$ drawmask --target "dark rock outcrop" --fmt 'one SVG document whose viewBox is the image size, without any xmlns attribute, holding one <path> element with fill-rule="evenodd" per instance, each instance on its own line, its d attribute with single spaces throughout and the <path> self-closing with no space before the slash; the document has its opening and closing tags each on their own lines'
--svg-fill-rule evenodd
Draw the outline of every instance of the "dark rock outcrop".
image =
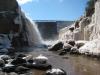
<svg viewBox="0 0 100 75">
<path fill-rule="evenodd" d="M 5 63 L 3 59 L 0 59 L 0 67 L 4 67 Z"/>
<path fill-rule="evenodd" d="M 68 43 L 69 44 L 72 46 L 76 45 L 75 44 L 75 41 L 73 40 L 69 40 Z"/>
<path fill-rule="evenodd" d="M 49 51 L 57 51 L 63 48 L 63 43 L 61 42 L 59 42 L 57 43 L 50 48 L 49 47 Z"/>
<path fill-rule="evenodd" d="M 66 43 L 63 48 L 64 51 L 69 52 L 70 52 L 70 51 L 72 47 L 71 45 Z"/>
<path fill-rule="evenodd" d="M 15 32 L 17 32 L 19 29 L 19 25 L 17 25 L 14 23 L 14 19 L 17 17 L 18 13 L 17 9 L 18 11 L 18 2 L 17 4 L 16 0 L 0 0 L 0 33 L 10 33 L 11 30 Z"/>
<path fill-rule="evenodd" d="M 72 47 L 70 53 L 71 54 L 79 54 L 78 48 L 76 47 Z"/>
<path fill-rule="evenodd" d="M 17 68 L 16 66 L 15 72 L 19 74 L 23 74 L 27 73 L 30 69 L 22 66 L 18 66 Z"/>
<path fill-rule="evenodd" d="M 11 63 L 11 64 L 16 65 L 21 65 L 27 62 L 26 61 L 26 60 L 23 59 L 19 57 L 17 58 L 15 58 Z"/>
</svg>

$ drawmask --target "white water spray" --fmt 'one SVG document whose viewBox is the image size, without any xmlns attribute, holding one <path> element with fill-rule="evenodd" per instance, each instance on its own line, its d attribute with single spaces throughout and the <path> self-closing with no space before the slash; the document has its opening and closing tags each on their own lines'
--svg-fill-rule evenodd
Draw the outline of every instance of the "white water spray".
<svg viewBox="0 0 100 75">
<path fill-rule="evenodd" d="M 20 17 L 19 18 L 19 22 L 21 26 L 20 29 L 23 30 L 22 28 L 25 27 L 24 36 L 26 37 L 23 39 L 27 40 L 29 45 L 29 46 L 33 46 L 36 45 L 34 46 L 42 45 L 43 44 L 43 40 L 37 27 L 35 23 L 36 22 L 34 22 L 30 19 L 27 17 L 26 16 L 21 10 L 20 6 L 18 10 L 20 12 L 18 12 Z M 22 20 L 23 18 L 24 22 L 23 24 Z M 26 39 L 26 38 L 27 38 L 28 39 Z"/>
<path fill-rule="evenodd" d="M 25 19 L 26 25 L 27 34 L 29 45 L 41 45 L 43 41 L 41 36 L 35 23 L 30 20 L 27 18 Z"/>
</svg>

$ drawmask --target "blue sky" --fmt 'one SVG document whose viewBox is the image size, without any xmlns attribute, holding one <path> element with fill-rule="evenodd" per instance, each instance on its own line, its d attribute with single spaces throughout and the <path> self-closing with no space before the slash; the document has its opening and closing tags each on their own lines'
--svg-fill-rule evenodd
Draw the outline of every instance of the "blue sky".
<svg viewBox="0 0 100 75">
<path fill-rule="evenodd" d="M 75 20 L 79 18 L 80 16 L 84 14 L 84 12 L 86 5 L 87 0 L 18 0 L 19 4 L 21 5 L 22 9 L 26 14 L 28 16 L 34 20 Z"/>
</svg>

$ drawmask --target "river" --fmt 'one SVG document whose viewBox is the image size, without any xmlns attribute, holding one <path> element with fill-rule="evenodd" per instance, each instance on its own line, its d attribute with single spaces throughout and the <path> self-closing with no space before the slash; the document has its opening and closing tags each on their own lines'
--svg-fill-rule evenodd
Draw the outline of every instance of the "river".
<svg viewBox="0 0 100 75">
<path fill-rule="evenodd" d="M 41 54 L 42 54 L 47 57 L 49 58 L 48 63 L 50 63 L 53 67 L 54 68 L 61 68 L 65 70 L 67 74 L 68 75 L 100 75 L 100 61 L 95 58 L 92 58 L 79 55 L 80 56 L 75 55 L 71 55 L 61 56 L 57 55 L 57 53 L 48 51 L 45 49 L 40 50 L 42 49 L 33 49 L 34 50 L 32 51 L 32 49 L 29 49 L 33 52 L 30 52 L 27 53 L 31 54 L 36 57 L 37 56 Z M 36 70 L 32 70 L 32 71 L 31 75 L 43 75 L 46 73 L 44 71 Z"/>
<path fill-rule="evenodd" d="M 67 74 L 68 75 L 100 75 L 100 61 L 94 58 L 87 57 L 79 55 L 80 56 L 76 55 L 72 55 L 60 56 L 56 54 L 58 53 L 47 51 L 47 49 L 45 49 L 41 48 L 43 49 L 39 48 L 40 49 L 34 48 L 36 49 L 32 48 L 24 48 L 25 52 L 23 53 L 30 54 L 31 54 L 35 57 L 41 54 L 42 54 L 47 57 L 48 57 L 49 61 L 48 59 L 48 63 L 50 63 L 53 67 L 54 68 L 61 68 L 65 70 Z M 43 71 L 34 69 L 32 70 L 27 74 L 21 74 L 24 75 L 45 75 L 45 71 Z M 8 74 L 11 75 L 17 75 L 15 74 Z M 4 75 L 5 74 L 1 74 L 0 72 L 0 75 Z"/>
</svg>

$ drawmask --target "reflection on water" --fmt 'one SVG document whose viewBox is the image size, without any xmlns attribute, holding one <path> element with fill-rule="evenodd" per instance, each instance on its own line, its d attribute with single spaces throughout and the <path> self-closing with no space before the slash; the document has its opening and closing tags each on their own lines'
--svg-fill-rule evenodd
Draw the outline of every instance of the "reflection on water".
<svg viewBox="0 0 100 75">
<path fill-rule="evenodd" d="M 32 55 L 37 56 L 40 54 L 42 54 L 48 57 L 49 59 L 49 61 L 48 62 L 52 64 L 54 68 L 63 68 L 68 74 L 69 75 L 100 75 L 100 64 L 99 60 L 97 60 L 85 57 L 81 56 L 74 56 L 70 55 L 72 56 L 68 55 L 67 54 L 68 59 L 64 59 L 60 56 L 57 55 L 57 54 L 47 51 L 35 51 L 31 52 Z M 34 73 L 32 74 L 37 75 L 42 75 L 45 73 L 43 71 L 39 71 L 35 70 L 36 71 L 33 70 Z"/>
<path fill-rule="evenodd" d="M 71 63 L 73 67 L 76 74 L 81 75 L 100 75 L 100 61 L 99 61 L 92 59 L 84 57 L 80 56 L 82 57 L 71 57 L 73 58 L 69 60 L 71 60 Z"/>
<path fill-rule="evenodd" d="M 37 70 L 33 70 L 32 72 L 33 74 L 31 75 L 44 75 L 45 71 Z"/>
<path fill-rule="evenodd" d="M 82 56 L 68 55 L 67 54 L 67 59 L 65 59 L 62 57 L 52 52 L 47 51 L 45 50 L 46 51 L 40 50 L 36 50 L 36 48 L 33 52 L 29 52 L 29 54 L 31 54 L 35 57 L 41 54 L 42 54 L 48 57 L 49 59 L 48 63 L 53 64 L 51 65 L 55 68 L 60 68 L 64 69 L 67 73 L 69 75 L 100 75 L 100 61 L 98 60 L 94 60 L 96 59 L 89 58 Z M 32 73 L 29 75 L 45 75 L 45 71 L 33 70 L 32 69 Z"/>
</svg>

